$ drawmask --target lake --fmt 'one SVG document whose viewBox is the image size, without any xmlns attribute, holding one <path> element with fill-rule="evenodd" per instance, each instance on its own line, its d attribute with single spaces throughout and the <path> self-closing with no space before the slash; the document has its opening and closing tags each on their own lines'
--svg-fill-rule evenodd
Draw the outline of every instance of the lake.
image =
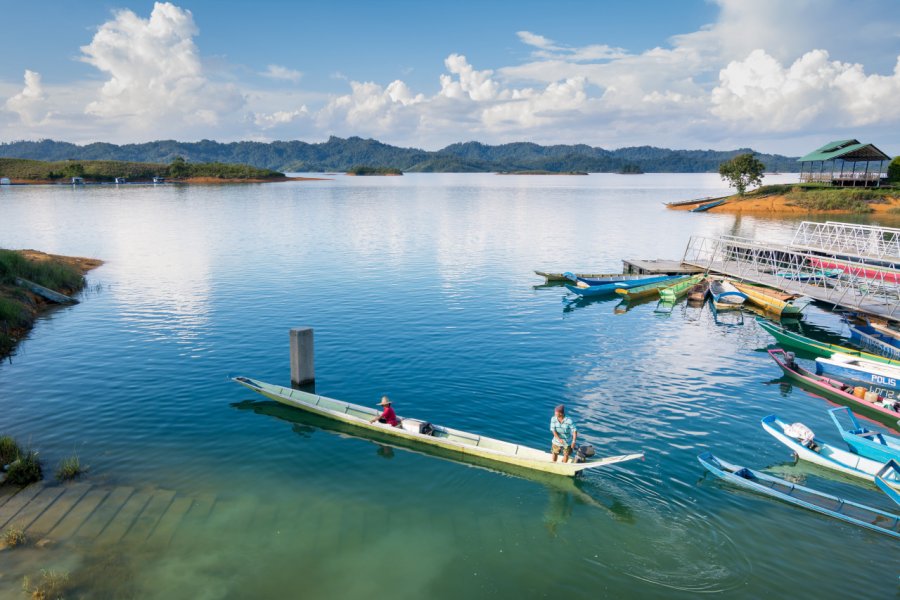
<svg viewBox="0 0 900 600">
<path fill-rule="evenodd" d="M 770 413 L 807 424 L 827 441 L 840 442 L 822 401 L 787 383 L 763 349 L 772 341 L 749 316 L 714 319 L 709 310 L 677 305 L 671 315 L 654 313 L 655 301 L 617 311 L 618 299 L 566 305 L 564 287 L 544 287 L 532 270 L 617 272 L 623 258 L 681 258 L 690 235 L 734 234 L 787 242 L 798 221 L 667 211 L 663 202 L 724 194 L 716 174 L 548 176 L 419 174 L 400 177 L 336 177 L 328 181 L 226 186 L 16 186 L 0 190 L 1 246 L 100 258 L 80 305 L 50 312 L 0 371 L 0 430 L 38 448 L 49 480 L 58 461 L 74 452 L 88 465 L 85 521 L 68 541 L 0 553 L 0 594 L 20 594 L 22 577 L 47 568 L 69 570 L 76 594 L 92 598 L 459 598 L 464 597 L 667 598 L 714 594 L 730 598 L 782 597 L 790 590 L 805 597 L 885 597 L 896 594 L 899 563 L 895 540 L 717 482 L 695 460 L 704 451 L 890 511 L 889 500 L 875 488 L 793 461 L 789 451 L 763 431 L 758 420 Z M 596 471 L 577 481 L 520 477 L 399 448 L 262 399 L 226 379 L 236 373 L 288 386 L 288 330 L 301 325 L 315 328 L 317 393 L 373 407 L 386 392 L 400 414 L 541 448 L 549 447 L 548 421 L 556 404 L 565 403 L 583 438 L 607 455 L 645 450 L 647 459 Z M 848 333 L 836 316 L 812 305 L 805 319 L 837 335 Z M 796 175 L 780 175 L 766 182 L 793 181 Z"/>
</svg>

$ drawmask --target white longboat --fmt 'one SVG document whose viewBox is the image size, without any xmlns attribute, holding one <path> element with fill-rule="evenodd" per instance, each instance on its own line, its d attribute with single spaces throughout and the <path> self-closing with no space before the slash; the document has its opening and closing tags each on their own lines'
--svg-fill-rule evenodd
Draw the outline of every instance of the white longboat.
<svg viewBox="0 0 900 600">
<path fill-rule="evenodd" d="M 374 409 L 302 391 L 271 384 L 245 377 L 233 377 L 234 381 L 255 392 L 277 402 L 374 432 L 429 446 L 433 446 L 461 454 L 551 474 L 574 477 L 585 471 L 628 461 L 645 458 L 643 452 L 616 456 L 588 458 L 582 462 L 553 462 L 551 453 L 529 447 L 425 422 L 425 421 L 397 416 L 401 423 L 397 428 L 383 423 L 369 423 L 380 412 Z"/>
</svg>

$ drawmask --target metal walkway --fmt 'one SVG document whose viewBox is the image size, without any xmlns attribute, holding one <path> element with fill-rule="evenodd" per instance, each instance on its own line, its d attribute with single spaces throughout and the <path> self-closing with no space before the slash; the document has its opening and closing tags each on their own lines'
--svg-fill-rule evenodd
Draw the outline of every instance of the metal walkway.
<svg viewBox="0 0 900 600">
<path fill-rule="evenodd" d="M 900 319 L 900 248 L 895 249 L 900 236 L 900 230 L 838 223 L 802 223 L 791 245 L 772 244 L 733 236 L 710 237 L 694 236 L 689 241 L 682 262 L 713 272 L 765 285 L 791 293 L 800 294 L 824 302 L 888 319 Z"/>
</svg>

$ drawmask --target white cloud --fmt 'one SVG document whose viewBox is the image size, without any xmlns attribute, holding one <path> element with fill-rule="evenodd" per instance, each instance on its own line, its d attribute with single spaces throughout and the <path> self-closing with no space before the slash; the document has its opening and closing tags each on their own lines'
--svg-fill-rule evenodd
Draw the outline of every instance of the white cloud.
<svg viewBox="0 0 900 600">
<path fill-rule="evenodd" d="M 850 126 L 863 126 L 879 122 L 897 121 L 898 117 L 894 108 L 894 101 L 900 94 L 900 58 L 892 76 L 866 75 L 862 65 L 831 61 L 827 51 L 815 50 L 807 52 L 787 68 L 763 50 L 754 50 L 744 60 L 731 62 L 720 72 L 720 83 L 712 91 L 712 113 L 727 121 L 744 122 L 756 128 L 772 131 L 796 131 L 821 120 L 831 125 Z"/>
<path fill-rule="evenodd" d="M 260 112 L 254 113 L 254 124 L 265 130 L 294 122 L 296 119 L 309 116 L 309 111 L 305 105 L 299 109 L 291 111 L 278 111 L 271 113 L 264 113 Z"/>
<path fill-rule="evenodd" d="M 468 98 L 475 101 L 489 100 L 497 96 L 499 84 L 492 79 L 493 70 L 476 71 L 468 62 L 465 56 L 457 54 L 451 54 L 444 62 L 450 74 L 440 75 L 441 88 L 440 95 L 449 98 Z M 457 76 L 454 80 L 453 74 Z"/>
<path fill-rule="evenodd" d="M 582 47 L 571 47 L 560 45 L 554 41 L 544 36 L 527 31 L 520 31 L 516 34 L 524 44 L 538 48 L 531 54 L 537 58 L 550 59 L 563 59 L 577 62 L 607 60 L 621 58 L 629 55 L 625 49 L 602 44 L 595 44 Z"/>
<path fill-rule="evenodd" d="M 265 71 L 261 72 L 260 75 L 271 79 L 289 81 L 295 84 L 299 82 L 303 75 L 302 72 L 278 65 L 270 64 Z"/>
<path fill-rule="evenodd" d="M 216 126 L 223 115 L 237 110 L 243 105 L 243 98 L 233 85 L 213 83 L 204 74 L 198 51 L 193 39 L 198 32 L 191 13 L 172 4 L 156 2 L 149 19 L 143 19 L 127 9 L 115 13 L 114 19 L 101 25 L 90 44 L 82 47 L 82 60 L 108 75 L 109 79 L 103 84 L 98 98 L 85 107 L 86 114 L 122 121 L 130 128 L 153 129 L 165 123 L 169 126 Z"/>
<path fill-rule="evenodd" d="M 25 125 L 36 125 L 50 117 L 46 107 L 47 99 L 43 89 L 41 77 L 39 73 L 26 69 L 24 76 L 25 85 L 21 92 L 9 98 L 5 104 L 6 109 L 17 114 Z"/>
</svg>

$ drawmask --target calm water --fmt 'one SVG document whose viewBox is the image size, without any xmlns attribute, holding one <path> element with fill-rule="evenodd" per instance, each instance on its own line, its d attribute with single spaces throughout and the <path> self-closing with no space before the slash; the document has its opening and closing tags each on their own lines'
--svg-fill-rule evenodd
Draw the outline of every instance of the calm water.
<svg viewBox="0 0 900 600">
<path fill-rule="evenodd" d="M 90 469 L 87 480 L 98 485 L 153 486 L 215 501 L 209 523 L 186 517 L 166 551 L 83 543 L 0 560 L 0 593 L 18 594 L 22 574 L 53 566 L 70 570 L 86 597 L 197 598 L 299 597 L 390 598 L 531 597 L 612 598 L 690 597 L 707 592 L 730 598 L 778 597 L 787 586 L 809 596 L 882 598 L 897 593 L 898 555 L 892 539 L 728 487 L 705 475 L 695 456 L 709 447 L 728 460 L 770 470 L 859 501 L 890 509 L 879 491 L 791 461 L 790 453 L 762 430 L 758 419 L 774 411 L 787 420 L 802 420 L 828 441 L 838 441 L 823 401 L 784 384 L 763 349 L 770 341 L 750 318 L 717 324 L 709 311 L 678 305 L 668 317 L 654 313 L 655 302 L 616 312 L 617 299 L 564 307 L 564 288 L 541 286 L 532 269 L 618 271 L 623 258 L 679 258 L 691 233 L 790 238 L 795 222 L 666 211 L 662 202 L 723 193 L 715 175 L 673 175 L 561 177 L 473 175 L 409 175 L 395 178 L 336 178 L 331 181 L 227 187 L 31 187 L 0 190 L 0 246 L 103 258 L 82 304 L 44 317 L 10 362 L 0 366 L 0 430 L 32 443 L 51 467 L 75 449 Z M 288 328 L 314 326 L 318 393 L 367 405 L 389 392 L 399 413 L 541 447 L 550 442 L 546 426 L 554 405 L 565 401 L 582 434 L 607 454 L 645 450 L 648 459 L 588 475 L 577 483 L 523 479 L 380 444 L 264 401 L 225 379 L 238 373 L 288 385 Z M 811 306 L 807 320 L 840 334 L 839 320 Z"/>
</svg>

